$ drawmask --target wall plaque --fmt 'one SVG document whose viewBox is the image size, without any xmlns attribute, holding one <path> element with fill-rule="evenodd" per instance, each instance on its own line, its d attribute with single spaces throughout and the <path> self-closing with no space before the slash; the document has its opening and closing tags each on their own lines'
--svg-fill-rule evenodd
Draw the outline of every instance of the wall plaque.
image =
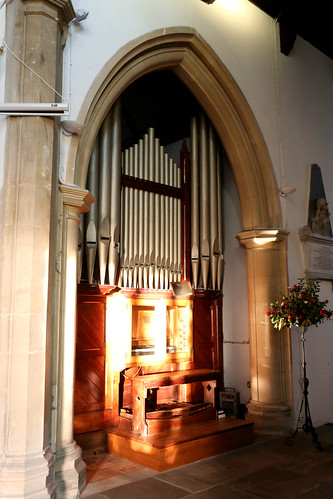
<svg viewBox="0 0 333 499">
<path fill-rule="evenodd" d="M 301 243 L 305 268 L 305 277 L 309 279 L 329 280 L 333 280 L 333 238 L 312 233 L 308 227 L 304 227 L 299 235 Z"/>
</svg>

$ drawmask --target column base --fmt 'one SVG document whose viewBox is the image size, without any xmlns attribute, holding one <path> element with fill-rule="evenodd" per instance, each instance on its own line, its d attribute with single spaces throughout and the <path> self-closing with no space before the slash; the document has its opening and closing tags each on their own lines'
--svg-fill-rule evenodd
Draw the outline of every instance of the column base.
<svg viewBox="0 0 333 499">
<path fill-rule="evenodd" d="M 281 435 L 285 434 L 290 426 L 290 406 L 279 404 L 268 404 L 251 401 L 246 405 L 247 409 L 246 420 L 254 423 L 254 433 L 262 435 Z"/>
<path fill-rule="evenodd" d="M 48 448 L 41 452 L 28 455 L 10 455 L 6 457 L 0 468 L 0 496 L 8 498 L 19 498 L 24 497 L 34 499 L 51 498 L 56 499 L 56 488 L 52 478 L 54 465 L 54 454 Z"/>
<path fill-rule="evenodd" d="M 83 491 L 86 486 L 86 465 L 82 459 L 82 450 L 74 441 L 69 445 L 57 452 L 55 466 L 55 481 L 57 489 L 57 497 L 64 499 L 70 499 L 75 498 Z"/>
</svg>

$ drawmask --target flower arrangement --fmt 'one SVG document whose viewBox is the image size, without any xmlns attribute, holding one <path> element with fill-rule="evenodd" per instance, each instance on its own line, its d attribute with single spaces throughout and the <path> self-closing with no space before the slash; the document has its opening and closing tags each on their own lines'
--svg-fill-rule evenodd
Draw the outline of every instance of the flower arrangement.
<svg viewBox="0 0 333 499">
<path fill-rule="evenodd" d="M 281 330 L 282 328 L 299 327 L 305 330 L 308 326 L 315 325 L 316 327 L 326 319 L 330 319 L 333 314 L 332 310 L 327 309 L 328 300 L 320 301 L 319 296 L 320 286 L 318 281 L 307 281 L 303 278 L 298 280 L 298 284 L 288 288 L 288 296 L 283 296 L 281 302 L 277 301 L 271 304 L 269 309 L 266 314 L 270 319 L 275 328 Z"/>
</svg>

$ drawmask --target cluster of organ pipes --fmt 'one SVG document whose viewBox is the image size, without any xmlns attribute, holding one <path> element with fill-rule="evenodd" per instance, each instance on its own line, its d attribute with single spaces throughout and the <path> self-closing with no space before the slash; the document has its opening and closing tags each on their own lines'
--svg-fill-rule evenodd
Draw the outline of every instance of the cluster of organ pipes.
<svg viewBox="0 0 333 499">
<path fill-rule="evenodd" d="M 81 278 L 83 257 L 85 252 L 87 279 L 90 284 L 97 283 L 132 288 L 169 289 L 171 282 L 181 282 L 183 274 L 183 252 L 190 253 L 192 287 L 207 289 L 221 289 L 223 267 L 222 242 L 222 152 L 213 127 L 203 113 L 197 118 L 192 118 L 190 124 L 191 159 L 190 164 L 190 186 L 182 185 L 182 170 L 165 151 L 152 127 L 136 144 L 121 152 L 121 105 L 119 99 L 107 115 L 101 127 L 91 156 L 87 180 L 87 188 L 96 199 L 85 217 L 81 230 L 82 241 L 79 247 L 79 282 Z M 187 243 L 189 247 L 184 249 L 183 216 L 184 187 L 190 189 L 190 237 Z"/>
<path fill-rule="evenodd" d="M 190 125 L 191 151 L 191 255 L 192 287 L 199 288 L 222 289 L 223 264 L 222 187 L 222 149 L 213 126 L 202 111 L 199 118 L 192 118 Z"/>
<path fill-rule="evenodd" d="M 181 179 L 180 168 L 165 151 L 158 138 L 155 138 L 154 128 L 149 128 L 147 133 L 134 145 L 124 151 L 122 156 L 123 176 L 122 212 L 121 265 L 121 286 L 133 288 L 168 289 L 171 282 L 181 281 L 182 272 L 181 201 Z M 145 181 L 142 186 L 147 186 L 146 190 L 131 187 L 131 179 L 140 179 Z M 159 192 L 167 192 L 166 186 L 174 188 L 176 196 L 166 195 Z M 152 189 L 158 183 L 163 189 Z"/>
</svg>

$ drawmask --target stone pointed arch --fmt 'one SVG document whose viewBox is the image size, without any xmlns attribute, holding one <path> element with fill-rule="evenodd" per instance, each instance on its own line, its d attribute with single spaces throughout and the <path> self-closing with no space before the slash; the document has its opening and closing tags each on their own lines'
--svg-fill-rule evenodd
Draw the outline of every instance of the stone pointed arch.
<svg viewBox="0 0 333 499">
<path fill-rule="evenodd" d="M 107 63 L 91 88 L 87 101 L 83 106 L 79 117 L 87 126 L 81 136 L 76 157 L 74 183 L 81 187 L 85 186 L 86 176 L 89 159 L 96 135 L 103 120 L 113 103 L 126 87 L 139 77 L 154 70 L 171 69 L 177 75 L 196 97 L 214 125 L 231 163 L 241 202 L 243 225 L 243 229 L 281 227 L 281 214 L 277 186 L 268 152 L 260 130 L 250 108 L 236 83 L 226 68 L 207 44 L 193 29 L 176 28 L 153 32 L 128 44 Z"/>
<path fill-rule="evenodd" d="M 237 236 L 241 244 L 246 248 L 247 258 L 251 385 L 251 400 L 248 406 L 248 417 L 257 423 L 256 428 L 265 433 L 278 433 L 283 431 L 291 405 L 291 372 L 289 334 L 277 336 L 265 319 L 265 313 L 270 302 L 285 293 L 287 284 L 286 241 L 287 232 L 281 229 L 282 223 L 278 188 L 267 148 L 255 117 L 238 86 L 226 68 L 209 46 L 195 30 L 181 27 L 155 31 L 129 43 L 107 62 L 92 86 L 77 118 L 87 125 L 79 140 L 73 137 L 71 142 L 66 179 L 67 184 L 75 184 L 84 190 L 90 157 L 98 131 L 108 111 L 127 86 L 143 75 L 155 70 L 170 69 L 179 77 L 197 99 L 215 127 L 230 161 L 239 194 L 242 213 L 243 231 Z"/>
</svg>

